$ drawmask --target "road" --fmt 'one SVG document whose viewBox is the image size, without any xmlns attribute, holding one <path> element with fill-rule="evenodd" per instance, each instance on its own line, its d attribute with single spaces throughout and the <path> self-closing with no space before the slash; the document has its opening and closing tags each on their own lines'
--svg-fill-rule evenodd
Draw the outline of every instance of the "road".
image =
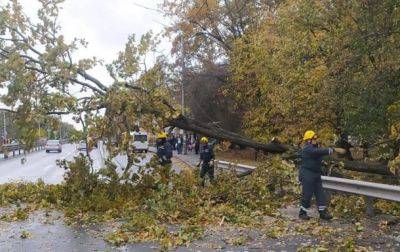
<svg viewBox="0 0 400 252">
<path fill-rule="evenodd" d="M 25 182 L 37 182 L 38 179 L 42 179 L 46 184 L 57 184 L 63 182 L 63 176 L 65 171 L 56 164 L 56 160 L 65 160 L 70 161 L 80 153 L 76 148 L 76 144 L 64 144 L 62 153 L 54 153 L 56 152 L 47 153 L 43 150 L 26 154 L 26 156 L 22 155 L 10 158 L 11 159 L 0 159 L 0 184 L 12 182 L 24 181 Z M 99 148 L 92 150 L 91 154 L 94 164 L 93 164 L 95 171 L 104 166 L 104 158 L 107 154 L 103 147 L 102 143 L 99 143 Z M 119 168 L 118 172 L 122 173 L 122 169 L 127 165 L 127 159 L 126 155 L 119 155 L 112 160 Z M 142 166 L 149 162 L 151 158 L 154 154 L 150 152 L 146 154 L 143 154 L 139 164 L 135 165 L 132 171 L 136 172 L 139 166 Z M 174 165 L 174 169 L 179 173 L 179 168 Z M 22 162 L 23 157 L 26 161 Z"/>
<path fill-rule="evenodd" d="M 65 159 L 69 161 L 73 160 L 73 158 L 79 154 L 75 144 L 64 144 L 62 153 L 47 153 L 43 150 L 30 153 L 25 156 L 21 155 L 13 158 L 0 160 L 0 183 L 3 183 L 19 181 L 36 182 L 40 177 L 45 183 L 52 184 L 61 183 L 63 179 L 64 170 L 58 166 L 57 167 L 56 161 L 60 159 Z M 98 149 L 95 149 L 90 153 L 94 161 L 94 165 L 95 169 L 100 168 L 102 161 L 100 153 Z M 26 162 L 22 164 L 22 158 L 26 158 Z"/>
</svg>

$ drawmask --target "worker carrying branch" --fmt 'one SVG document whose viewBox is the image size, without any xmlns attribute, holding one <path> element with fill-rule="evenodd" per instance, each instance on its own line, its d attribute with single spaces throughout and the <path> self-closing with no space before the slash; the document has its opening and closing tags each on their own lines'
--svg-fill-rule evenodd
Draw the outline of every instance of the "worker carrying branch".
<svg viewBox="0 0 400 252">
<path fill-rule="evenodd" d="M 302 186 L 302 190 L 301 205 L 299 215 L 299 219 L 309 220 L 310 218 L 307 213 L 311 204 L 311 200 L 314 194 L 315 195 L 319 213 L 321 219 L 328 220 L 332 219 L 332 215 L 326 210 L 326 197 L 322 185 L 321 173 L 322 171 L 322 160 L 323 156 L 330 155 L 334 152 L 341 154 L 345 154 L 346 150 L 339 148 L 320 148 L 318 138 L 314 131 L 306 131 L 303 138 L 305 144 L 301 152 L 302 160 L 302 164 L 299 173 L 299 180 Z"/>
</svg>

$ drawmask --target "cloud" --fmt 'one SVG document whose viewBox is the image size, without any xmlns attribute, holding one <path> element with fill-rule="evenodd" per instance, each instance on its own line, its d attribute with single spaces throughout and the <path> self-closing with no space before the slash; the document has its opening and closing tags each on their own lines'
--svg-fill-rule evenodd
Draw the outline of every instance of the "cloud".
<svg viewBox="0 0 400 252">
<path fill-rule="evenodd" d="M 95 56 L 109 63 L 117 57 L 117 53 L 123 49 L 129 35 L 134 34 L 139 39 L 141 35 L 152 29 L 156 33 L 160 32 L 164 27 L 159 23 L 168 23 L 161 13 L 136 6 L 135 3 L 153 8 L 157 8 L 158 4 L 161 4 L 164 0 L 67 0 L 62 4 L 59 21 L 62 28 L 61 32 L 68 41 L 74 38 L 83 38 L 89 43 L 87 48 L 78 50 L 73 56 L 77 59 L 91 57 Z M 40 5 L 34 0 L 20 0 L 24 11 L 29 17 L 34 17 Z M 112 83 L 104 67 L 97 66 L 89 72 L 106 83 Z M 163 41 L 160 49 L 165 52 L 168 52 L 170 46 L 168 41 Z M 5 4 L 8 0 L 0 0 L 1 5 Z M 71 117 L 68 117 L 67 121 L 72 123 Z"/>
</svg>

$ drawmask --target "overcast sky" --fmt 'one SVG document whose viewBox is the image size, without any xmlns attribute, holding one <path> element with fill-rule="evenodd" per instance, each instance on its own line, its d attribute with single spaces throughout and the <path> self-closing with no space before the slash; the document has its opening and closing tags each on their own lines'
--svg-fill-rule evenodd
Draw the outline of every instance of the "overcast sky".
<svg viewBox="0 0 400 252">
<path fill-rule="evenodd" d="M 129 35 L 136 34 L 137 39 L 143 34 L 150 30 L 156 33 L 160 32 L 164 28 L 162 24 L 168 24 L 168 20 L 165 19 L 161 13 L 137 6 L 140 5 L 156 9 L 164 0 L 66 0 L 62 5 L 59 19 L 62 31 L 67 40 L 71 40 L 74 38 L 84 38 L 89 44 L 86 49 L 78 51 L 73 58 L 82 58 L 95 56 L 103 60 L 108 63 L 115 59 L 119 51 L 123 49 Z M 24 11 L 28 16 L 33 17 L 36 13 L 39 6 L 36 0 L 19 0 L 23 7 Z M 89 72 L 100 79 L 111 82 L 104 68 L 100 66 Z M 169 41 L 163 41 L 160 50 L 167 54 L 169 53 Z M 71 117 L 66 117 L 62 119 L 72 123 Z M 1 5 L 9 1 L 7 0 L 0 0 Z"/>
</svg>

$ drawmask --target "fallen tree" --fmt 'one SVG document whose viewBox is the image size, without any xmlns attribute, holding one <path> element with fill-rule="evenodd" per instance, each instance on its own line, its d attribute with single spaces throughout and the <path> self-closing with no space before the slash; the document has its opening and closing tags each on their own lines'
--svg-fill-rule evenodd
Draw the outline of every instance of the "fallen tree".
<svg viewBox="0 0 400 252">
<path fill-rule="evenodd" d="M 241 135 L 223 129 L 215 125 L 201 122 L 194 119 L 190 119 L 181 115 L 176 118 L 174 118 L 168 121 L 169 126 L 175 127 L 193 132 L 220 140 L 225 140 L 229 141 L 229 142 L 263 151 L 266 153 L 271 153 L 276 154 L 283 153 L 287 152 L 291 147 L 286 145 L 275 143 L 261 143 L 247 138 Z"/>
<path fill-rule="evenodd" d="M 156 130 L 169 125 L 218 139 L 225 140 L 266 153 L 290 155 L 294 154 L 299 150 L 291 146 L 277 143 L 261 143 L 224 129 L 214 124 L 209 124 L 179 115 L 180 108 L 173 96 L 168 76 L 169 68 L 161 56 L 151 67 L 146 67 L 146 54 L 156 51 L 156 43 L 150 34 L 145 34 L 138 42 L 133 35 L 128 40 L 123 51 L 118 54 L 118 58 L 106 67 L 113 82 L 105 83 L 90 74 L 89 71 L 102 62 L 95 58 L 74 60 L 72 56 L 79 46 L 85 46 L 84 41 L 76 39 L 71 42 L 66 41 L 57 24 L 59 7 L 58 2 L 42 3 L 43 15 L 39 16 L 38 23 L 34 24 L 21 11 L 17 0 L 11 4 L 3 8 L 4 19 L 0 24 L 0 65 L 2 69 L 0 84 L 8 89 L 8 93 L 2 97 L 5 104 L 16 112 L 18 125 L 25 127 L 25 137 L 33 141 L 39 115 L 60 114 L 75 114 L 75 119 L 87 129 L 86 137 L 107 139 L 109 152 L 114 154 L 125 153 L 133 160 L 135 154 L 129 144 L 130 133 L 139 120 L 142 127 Z M 332 160 L 337 163 L 343 162 L 345 169 L 356 171 L 387 175 L 391 174 L 386 165 L 352 161 Z M 116 146 L 111 144 L 116 137 L 121 143 Z M 81 93 L 80 97 L 75 96 L 77 89 Z M 128 162 L 127 171 L 134 162 Z"/>
<path fill-rule="evenodd" d="M 226 140 L 236 144 L 251 148 L 253 148 L 258 151 L 263 151 L 264 153 L 281 154 L 287 153 L 283 157 L 288 160 L 297 160 L 301 157 L 298 155 L 299 149 L 287 145 L 276 143 L 261 143 L 247 138 L 241 135 L 227 131 L 215 125 L 201 122 L 194 119 L 190 119 L 181 115 L 168 121 L 168 125 L 193 132 L 220 140 Z M 328 157 L 324 160 L 334 165 L 344 166 L 342 167 L 347 170 L 368 173 L 391 176 L 395 176 L 389 169 L 386 164 L 378 163 L 356 161 L 352 161 L 330 157 Z M 247 171 L 239 175 L 242 176 L 241 177 L 252 173 L 252 171 Z"/>
</svg>

